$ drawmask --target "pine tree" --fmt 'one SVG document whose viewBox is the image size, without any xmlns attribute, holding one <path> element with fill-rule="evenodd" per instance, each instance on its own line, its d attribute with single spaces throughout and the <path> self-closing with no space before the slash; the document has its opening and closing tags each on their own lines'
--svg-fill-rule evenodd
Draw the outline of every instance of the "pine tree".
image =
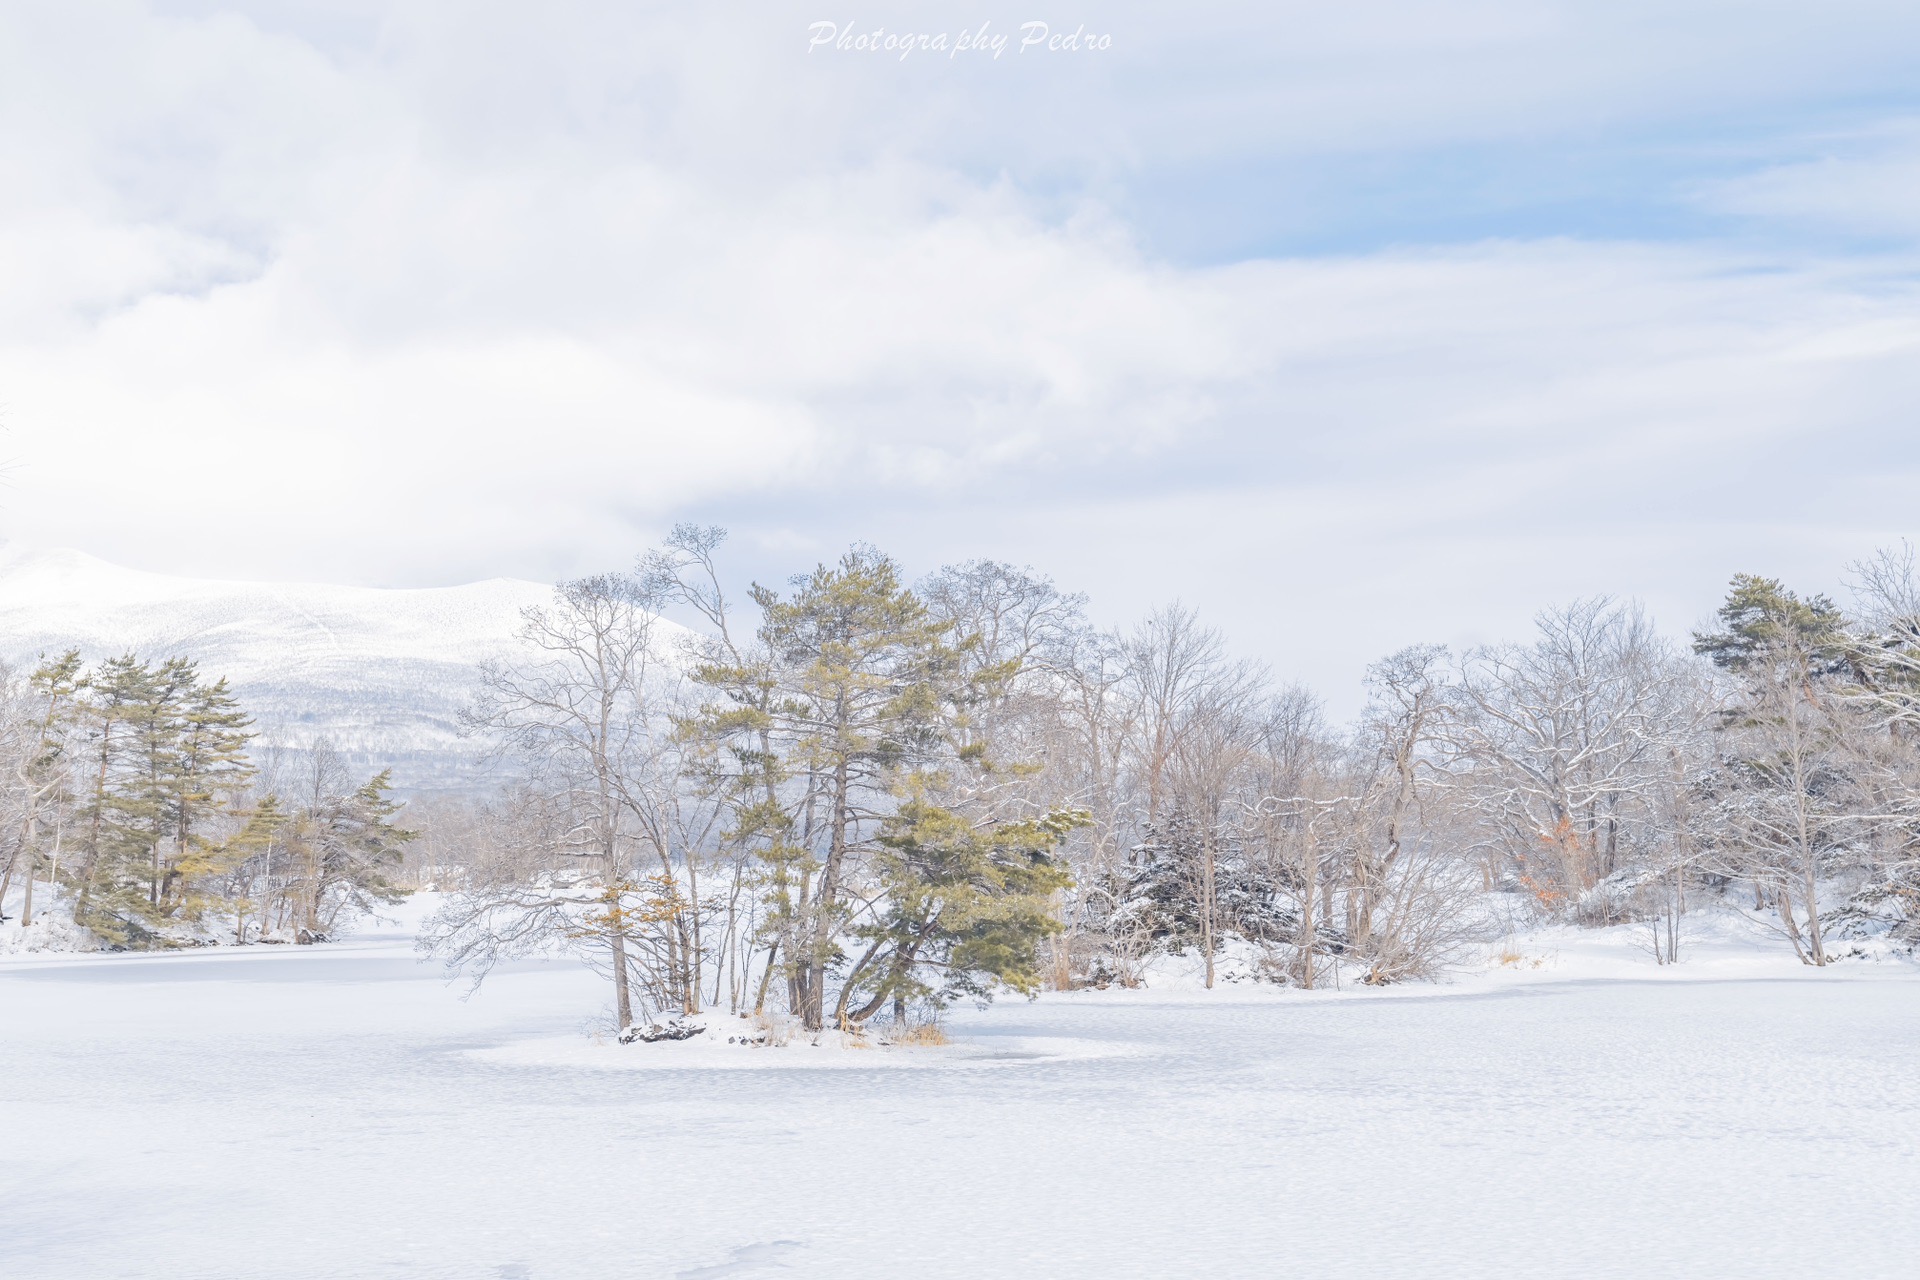
<svg viewBox="0 0 1920 1280">
<path fill-rule="evenodd" d="M 922 794 L 914 795 L 883 823 L 875 869 L 885 905 L 880 921 L 858 931 L 871 945 L 844 978 L 835 1016 L 840 1025 L 861 1022 L 891 1001 L 899 1014 L 908 999 L 925 995 L 943 1001 L 957 995 L 985 996 L 996 983 L 1030 994 L 1039 987 L 1038 945 L 1061 928 L 1052 907 L 1052 895 L 1071 886 L 1073 880 L 1055 851 L 1071 831 L 1092 821 L 1084 810 L 1059 809 L 1033 820 L 977 824 Z M 924 981 L 923 972 L 940 976 L 938 988 Z M 864 1004 L 852 1004 L 857 995 L 866 995 Z"/>
<path fill-rule="evenodd" d="M 221 897 L 220 877 L 247 853 L 216 838 L 233 794 L 251 777 L 249 723 L 223 680 L 205 684 L 192 661 L 176 657 L 153 665 L 129 653 L 103 662 L 73 685 L 73 706 L 81 744 L 75 760 L 79 861 L 74 870 L 75 920 L 114 946 L 149 945 L 161 939 L 160 930 L 174 923 L 193 923 Z M 61 669 L 48 671 L 49 689 L 61 679 Z"/>
<path fill-rule="evenodd" d="M 1716 632 L 1695 632 L 1692 648 L 1724 670 L 1745 674 L 1761 663 L 1786 664 L 1803 680 L 1840 671 L 1845 667 L 1849 650 L 1844 614 L 1822 594 L 1803 600 L 1776 580 L 1741 573 L 1732 579 L 1727 599 L 1716 613 L 1724 629 Z"/>
<path fill-rule="evenodd" d="M 184 909 L 189 918 L 197 918 L 204 905 L 202 896 L 190 892 L 204 880 L 222 873 L 241 852 L 211 841 L 206 831 L 213 818 L 227 809 L 223 798 L 237 793 L 255 773 L 246 753 L 253 739 L 250 719 L 241 711 L 224 678 L 206 685 L 194 677 L 188 688 L 175 723 L 176 739 L 171 750 L 172 769 L 166 791 L 171 844 L 152 897 L 158 915 L 169 916 Z"/>
<path fill-rule="evenodd" d="M 1723 838 L 1719 855 L 1730 872 L 1746 877 L 1777 912 L 1783 931 L 1806 964 L 1828 963 L 1820 898 L 1820 882 L 1854 858 L 1869 840 L 1868 822 L 1873 803 L 1860 771 L 1866 756 L 1853 748 L 1858 736 L 1857 711 L 1841 689 L 1849 664 L 1850 644 L 1843 615 L 1822 596 L 1803 600 L 1773 580 L 1739 574 L 1718 614 L 1725 630 L 1695 635 L 1694 648 L 1740 679 L 1735 699 L 1725 716 L 1728 788 L 1720 798 Z"/>
<path fill-rule="evenodd" d="M 246 922 L 250 914 L 261 912 L 261 933 L 266 932 L 265 912 L 272 895 L 271 858 L 288 818 L 275 794 L 262 795 L 249 809 L 233 814 L 242 825 L 215 849 L 203 854 L 204 862 L 191 867 L 187 875 L 218 877 L 217 906 L 232 914 L 235 943 L 247 942 Z M 264 901 L 251 896 L 255 884 L 265 882 Z M 256 860 L 265 863 L 254 872 L 247 870 Z"/>
<path fill-rule="evenodd" d="M 789 1006 L 809 1029 L 862 1021 L 892 1001 L 986 989 L 997 982 L 1028 990 L 1036 980 L 1036 945 L 1058 927 L 1053 896 L 1070 882 L 1050 851 L 1079 820 L 1064 810 L 1043 819 L 1004 822 L 979 797 L 1035 768 L 991 759 L 990 721 L 1007 698 L 1022 656 L 986 652 L 950 609 L 937 615 L 901 581 L 897 565 L 871 548 L 856 547 L 837 562 L 795 579 L 790 596 L 757 585 L 751 593 L 762 614 L 755 647 L 733 642 L 717 587 L 679 577 L 683 565 L 661 555 L 647 562 L 667 597 L 692 601 L 717 627 L 693 678 L 719 696 L 681 726 L 706 754 L 708 783 L 731 804 L 730 844 L 755 852 L 764 864 L 761 935 L 767 948 L 757 1009 L 775 972 L 785 974 Z M 710 574 L 711 532 L 685 553 Z"/>
<path fill-rule="evenodd" d="M 401 863 L 404 846 L 419 833 L 402 828 L 393 820 L 404 805 L 392 797 L 391 771 L 382 771 L 350 793 L 336 789 L 333 769 L 315 768 L 315 788 L 287 825 L 289 852 L 298 871 L 294 887 L 295 941 L 303 945 L 325 941 L 343 909 L 367 910 L 377 903 L 397 902 L 405 893 L 392 882 L 390 872 Z"/>
<path fill-rule="evenodd" d="M 115 945 L 126 945 L 147 936 L 149 866 L 159 839 L 164 806 L 147 782 L 152 762 L 153 726 L 164 691 L 153 670 L 131 653 L 104 662 L 83 682 L 86 698 L 82 711 L 87 754 L 84 799 L 78 815 L 84 832 L 77 881 L 74 920 Z"/>
<path fill-rule="evenodd" d="M 800 580 L 790 600 L 760 586 L 752 593 L 764 616 L 760 636 L 776 664 L 777 694 L 770 707 L 774 739 L 802 790 L 791 799 L 795 840 L 779 850 L 789 869 L 771 904 L 775 927 L 785 935 L 791 1006 L 811 1031 L 825 1026 L 829 972 L 845 959 L 840 946 L 850 921 L 849 881 L 872 845 L 879 821 L 891 810 L 894 785 L 904 771 L 937 751 L 941 744 L 942 681 L 951 678 L 955 657 L 943 641 L 947 631 L 903 583 L 894 561 L 863 546 Z"/>
</svg>

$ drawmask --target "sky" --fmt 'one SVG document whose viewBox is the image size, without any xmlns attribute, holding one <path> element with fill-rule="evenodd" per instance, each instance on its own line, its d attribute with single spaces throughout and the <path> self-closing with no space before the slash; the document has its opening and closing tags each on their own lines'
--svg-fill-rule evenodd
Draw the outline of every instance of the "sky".
<svg viewBox="0 0 1920 1280">
<path fill-rule="evenodd" d="M 1523 636 L 1536 609 L 1597 592 L 1638 598 L 1677 636 L 1709 613 L 1734 571 L 1766 572 L 1807 590 L 1842 590 L 1847 563 L 1920 527 L 1920 7 L 1909 2 L 1371 0 L 1361 3 L 599 3 L 159 3 L 16 0 L 0 22 L 0 537 L 193 576 L 427 586 L 505 575 L 549 580 L 625 564 L 680 519 L 727 526 L 731 573 L 773 583 L 864 539 L 920 571 L 982 555 L 1031 566 L 1090 596 L 1095 619 L 1117 625 L 1177 598 L 1224 628 L 1240 650 L 1347 703 L 1370 660 L 1414 641 L 1466 645 Z"/>
</svg>

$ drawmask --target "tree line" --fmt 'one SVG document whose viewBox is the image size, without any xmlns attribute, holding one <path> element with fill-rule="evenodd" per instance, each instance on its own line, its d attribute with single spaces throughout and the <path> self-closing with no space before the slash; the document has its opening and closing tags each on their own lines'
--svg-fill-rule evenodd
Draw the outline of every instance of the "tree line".
<svg viewBox="0 0 1920 1280">
<path fill-rule="evenodd" d="M 1210 986 L 1222 965 L 1300 987 L 1426 978 L 1516 924 L 1632 925 L 1656 961 L 1678 961 L 1693 908 L 1740 909 L 1810 965 L 1826 965 L 1864 936 L 1920 942 L 1920 587 L 1906 547 L 1853 565 L 1853 608 L 1752 575 L 1735 578 L 1713 623 L 1681 645 L 1662 637 L 1634 604 L 1595 599 L 1544 610 L 1530 639 L 1463 652 L 1414 645 L 1370 666 L 1364 711 L 1335 725 L 1312 694 L 1233 654 L 1225 637 L 1177 604 L 1119 630 L 1093 625 L 1084 600 L 1032 571 L 980 560 L 912 581 L 878 549 L 862 546 L 783 585 L 727 593 L 719 529 L 685 525 L 628 570 L 562 584 L 549 606 L 525 611 L 515 658 L 483 667 L 466 728 L 495 747 L 503 771 L 463 800 L 416 804 L 404 827 L 388 774 L 352 778 L 326 742 L 296 753 L 265 744 L 229 689 L 182 659 L 56 657 L 0 681 L 0 903 L 26 923 L 47 916 L 109 947 L 322 940 L 359 912 L 396 899 L 404 850 L 444 892 L 422 945 L 478 980 L 500 959 L 571 948 L 606 972 L 619 1026 L 712 1009 L 790 1016 L 806 1029 L 906 1021 L 958 998 L 1143 981 L 1155 956 L 1184 953 Z"/>
<path fill-rule="evenodd" d="M 786 584 L 729 597 L 716 559 L 724 531 L 685 525 L 628 571 L 572 582 L 524 618 L 521 659 L 488 666 L 469 727 L 496 743 L 515 780 L 461 816 L 446 900 L 422 945 L 478 978 L 500 959 L 570 946 L 607 972 L 618 1025 L 709 1010 L 789 1014 L 810 1030 L 890 1019 L 994 990 L 1139 983 L 1155 955 L 1190 954 L 1209 986 L 1230 952 L 1268 979 L 1309 987 L 1345 980 L 1382 984 L 1431 975 L 1515 922 L 1634 923 L 1656 961 L 1679 960 L 1689 908 L 1727 901 L 1766 921 L 1807 964 L 1829 963 L 1838 937 L 1883 932 L 1910 943 L 1920 926 L 1915 797 L 1920 794 L 1920 591 L 1905 550 L 1856 566 L 1862 604 L 1853 614 L 1760 577 L 1736 577 L 1715 626 L 1676 646 L 1632 604 L 1593 599 L 1542 612 L 1532 640 L 1462 653 L 1416 645 L 1370 667 L 1366 708 L 1353 725 L 1333 725 L 1313 695 L 1232 654 L 1224 637 L 1176 604 L 1120 631 L 1090 624 L 1083 600 L 1031 571 L 978 560 L 908 583 L 893 560 L 864 545 Z"/>
<path fill-rule="evenodd" d="M 159 948 L 215 942 L 320 942 L 346 917 L 399 897 L 389 876 L 412 833 L 399 826 L 388 773 L 353 781 L 328 742 L 296 754 L 265 746 L 224 680 L 207 680 L 187 658 L 148 661 L 130 653 L 88 665 L 72 650 L 21 674 L 0 670 L 0 905 L 17 901 L 19 924 L 31 927 L 37 917 L 77 928 L 80 939 L 115 948 Z"/>
</svg>

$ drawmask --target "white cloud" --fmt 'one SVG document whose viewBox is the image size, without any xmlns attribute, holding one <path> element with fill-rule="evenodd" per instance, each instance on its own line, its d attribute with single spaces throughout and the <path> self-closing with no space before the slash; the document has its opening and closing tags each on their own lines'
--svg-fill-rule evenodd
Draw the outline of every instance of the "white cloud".
<svg viewBox="0 0 1920 1280">
<path fill-rule="evenodd" d="M 1908 117 L 1879 121 L 1869 128 L 1838 133 L 1816 134 L 1797 140 L 1806 156 L 1703 185 L 1698 196 L 1706 207 L 1800 230 L 1865 237 L 1908 246 L 1920 241 L 1920 119 Z"/>
<path fill-rule="evenodd" d="M 0 519 L 7 533 L 149 567 L 228 575 L 422 583 L 506 573 L 563 574 L 620 562 L 671 518 L 702 515 L 738 525 L 768 563 L 867 536 L 926 564 L 981 552 L 1031 561 L 1096 589 L 1116 613 L 1179 593 L 1229 618 L 1276 663 L 1336 683 L 1383 645 L 1524 615 L 1546 599 L 1603 588 L 1688 600 L 1735 568 L 1836 566 L 1832 549 L 1897 527 L 1915 490 L 1905 424 L 1920 317 L 1906 262 L 1686 243 L 1511 238 L 1194 267 L 1164 261 L 1106 195 L 1130 174 L 1242 154 L 1447 145 L 1566 130 L 1601 109 L 1648 121 L 1717 93 L 1736 104 L 1898 62 L 1865 38 L 1900 15 L 1863 4 L 1816 30 L 1790 6 L 1731 30 L 1721 9 L 1583 8 L 1232 6 L 1176 19 L 1143 5 L 1103 9 L 1130 54 L 1108 63 L 888 67 L 804 53 L 805 11 L 709 6 L 408 6 L 325 22 L 298 5 L 246 17 L 156 17 L 131 5 L 47 7 L 9 16 L 0 161 L 18 178 L 0 198 L 0 422 L 17 465 Z M 1828 173 L 1781 168 L 1751 180 L 1777 210 L 1818 196 Z M 923 29 L 973 10 L 893 6 Z M 1860 511 L 1858 479 L 1871 469 L 1880 508 Z"/>
</svg>

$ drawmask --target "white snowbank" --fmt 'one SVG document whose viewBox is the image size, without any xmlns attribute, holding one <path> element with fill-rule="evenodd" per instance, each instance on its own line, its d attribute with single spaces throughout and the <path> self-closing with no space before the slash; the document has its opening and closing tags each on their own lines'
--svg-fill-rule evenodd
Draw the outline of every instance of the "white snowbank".
<svg viewBox="0 0 1920 1280">
<path fill-rule="evenodd" d="M 877 1034 L 859 1038 L 830 1031 L 815 1038 L 799 1036 L 782 1045 L 726 1043 L 727 1018 L 714 1019 L 705 1035 L 685 1041 L 622 1045 L 605 1036 L 574 1035 L 527 1040 L 467 1051 L 473 1059 L 495 1064 L 619 1071 L 754 1070 L 873 1070 L 1007 1067 L 1124 1056 L 1139 1051 L 1131 1046 L 1066 1037 L 995 1037 L 990 1042 L 962 1037 L 945 1046 L 904 1046 L 879 1043 Z"/>
<path fill-rule="evenodd" d="M 1844 980 L 1850 977 L 1920 974 L 1914 955 L 1879 938 L 1862 940 L 1840 937 L 1827 939 L 1831 965 L 1821 970 L 1801 963 L 1767 916 L 1713 904 L 1684 917 L 1679 964 L 1656 965 L 1642 923 L 1595 929 L 1563 924 L 1520 930 L 1480 947 L 1434 981 L 1408 981 L 1377 988 L 1356 982 L 1351 974 L 1310 991 L 1261 979 L 1255 948 L 1234 939 L 1215 960 L 1215 988 L 1205 989 L 1205 964 L 1196 952 L 1156 956 L 1144 966 L 1144 986 L 1054 994 L 1047 997 L 1153 1003 L 1201 998 L 1213 1002 L 1436 998 L 1521 987 L 1587 981 L 1691 983 L 1706 980 Z"/>
</svg>

